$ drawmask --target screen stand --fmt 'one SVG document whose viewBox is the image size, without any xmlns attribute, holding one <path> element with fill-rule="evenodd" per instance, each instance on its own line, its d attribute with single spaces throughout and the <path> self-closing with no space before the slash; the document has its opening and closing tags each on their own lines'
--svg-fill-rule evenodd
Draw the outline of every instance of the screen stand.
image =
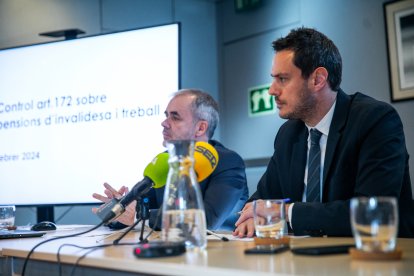
<svg viewBox="0 0 414 276">
<path fill-rule="evenodd" d="M 38 206 L 37 209 L 37 222 L 47 221 L 54 222 L 54 207 L 51 205 L 48 205 L 44 206 Z"/>
</svg>

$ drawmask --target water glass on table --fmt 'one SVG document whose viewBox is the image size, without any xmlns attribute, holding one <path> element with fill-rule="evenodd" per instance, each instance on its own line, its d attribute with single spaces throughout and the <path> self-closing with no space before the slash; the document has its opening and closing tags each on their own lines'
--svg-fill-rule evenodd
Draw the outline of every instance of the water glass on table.
<svg viewBox="0 0 414 276">
<path fill-rule="evenodd" d="M 391 252 L 396 249 L 396 245 L 398 229 L 398 209 L 396 197 L 360 197 L 351 199 L 350 208 L 351 224 L 356 246 L 357 249 L 366 252 L 378 252 L 382 253 Z"/>
<path fill-rule="evenodd" d="M 274 199 L 272 200 L 255 200 L 253 203 L 253 212 L 255 228 L 256 236 L 260 238 L 273 238 L 277 239 L 282 238 L 285 232 L 286 219 L 285 212 L 285 200 L 281 199 Z"/>
<path fill-rule="evenodd" d="M 13 226 L 14 226 L 15 220 L 15 206 L 13 205 L 2 205 L 4 206 L 0 206 L 0 229 L 8 229 Z"/>
</svg>

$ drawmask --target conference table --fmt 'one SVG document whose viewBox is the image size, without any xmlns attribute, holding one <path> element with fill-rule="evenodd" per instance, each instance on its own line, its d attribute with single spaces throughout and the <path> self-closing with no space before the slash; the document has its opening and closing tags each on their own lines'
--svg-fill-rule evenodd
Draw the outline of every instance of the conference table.
<svg viewBox="0 0 414 276">
<path fill-rule="evenodd" d="M 139 232 L 131 232 L 127 234 L 120 244 L 92 250 L 80 249 L 69 244 L 85 247 L 110 244 L 120 233 L 110 235 L 103 229 L 99 232 L 93 232 L 81 236 L 56 240 L 43 244 L 36 249 L 27 264 L 25 275 L 59 275 L 59 266 L 62 270 L 64 275 L 120 275 L 189 275 L 193 276 L 236 275 L 347 275 L 414 275 L 414 239 L 398 239 L 398 246 L 403 252 L 402 259 L 391 261 L 376 261 L 356 260 L 351 258 L 350 254 L 343 254 L 316 256 L 295 255 L 290 250 L 271 255 L 244 255 L 244 250 L 254 246 L 254 242 L 250 239 L 237 239 L 226 242 L 210 236 L 206 250 L 202 252 L 187 252 L 180 256 L 146 259 L 137 257 L 132 253 L 139 239 Z M 10 239 L 0 241 L 0 275 L 20 275 L 24 261 L 29 251 L 40 242 L 62 234 L 58 227 L 58 231 L 53 231 L 40 238 L 32 238 Z M 353 239 L 348 237 L 297 237 L 289 239 L 291 248 L 325 245 L 336 245 L 353 243 Z M 66 232 L 70 234 L 85 229 L 80 228 Z M 60 246 L 60 263 L 56 255 Z M 157 232 L 149 238 L 157 239 Z"/>
</svg>

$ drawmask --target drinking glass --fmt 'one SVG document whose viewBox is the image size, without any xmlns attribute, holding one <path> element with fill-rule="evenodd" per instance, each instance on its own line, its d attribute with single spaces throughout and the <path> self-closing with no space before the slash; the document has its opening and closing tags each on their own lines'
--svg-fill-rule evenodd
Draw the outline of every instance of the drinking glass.
<svg viewBox="0 0 414 276">
<path fill-rule="evenodd" d="M 256 236 L 262 238 L 281 238 L 285 231 L 285 227 L 286 223 L 285 218 L 285 201 L 283 200 L 273 199 L 275 200 L 255 200 L 253 203 L 253 211 L 255 228 Z"/>
<path fill-rule="evenodd" d="M 350 208 L 350 212 L 352 229 L 357 249 L 367 252 L 387 252 L 394 251 L 396 246 L 396 241 L 398 229 L 398 209 L 396 199 L 392 197 L 361 197 L 351 199 Z"/>
<path fill-rule="evenodd" d="M 14 225 L 15 221 L 15 206 L 13 205 L 8 205 L 6 206 L 0 206 L 0 229 L 5 228 L 7 228 Z"/>
</svg>

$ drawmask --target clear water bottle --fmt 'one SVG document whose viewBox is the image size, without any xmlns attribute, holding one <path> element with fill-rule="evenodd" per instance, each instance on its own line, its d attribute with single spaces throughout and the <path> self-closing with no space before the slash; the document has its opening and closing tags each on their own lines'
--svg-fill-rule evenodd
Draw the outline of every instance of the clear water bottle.
<svg viewBox="0 0 414 276">
<path fill-rule="evenodd" d="M 168 142 L 167 146 L 169 154 L 169 171 L 165 190 L 164 194 L 162 220 L 162 240 L 172 242 L 185 242 L 187 250 L 202 250 L 206 248 L 207 241 L 206 236 L 206 223 L 205 212 L 200 189 L 194 170 L 194 146 L 195 142 L 190 140 L 178 140 Z"/>
</svg>

